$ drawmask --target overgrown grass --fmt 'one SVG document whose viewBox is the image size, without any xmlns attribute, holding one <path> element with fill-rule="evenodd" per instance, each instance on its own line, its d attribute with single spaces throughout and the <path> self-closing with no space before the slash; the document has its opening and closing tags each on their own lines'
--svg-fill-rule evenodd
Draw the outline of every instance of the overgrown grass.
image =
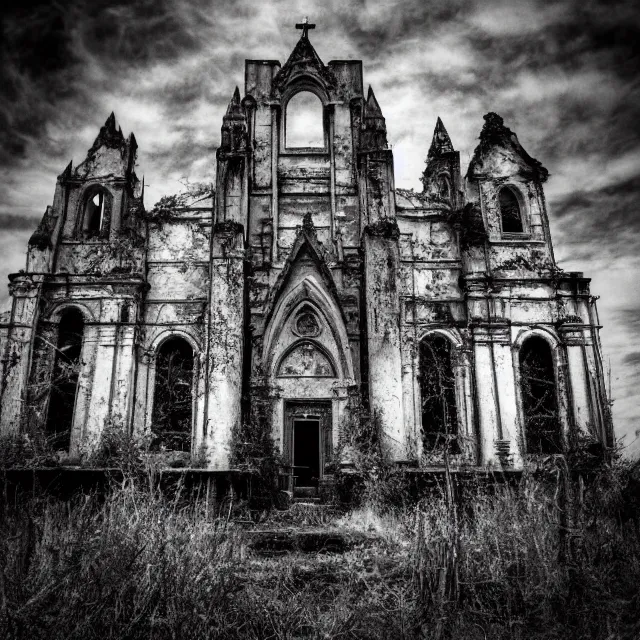
<svg viewBox="0 0 640 640">
<path fill-rule="evenodd" d="M 261 557 L 251 550 L 252 525 L 239 509 L 219 513 L 203 502 L 170 501 L 155 491 L 125 480 L 105 497 L 87 496 L 66 503 L 49 498 L 31 499 L 16 507 L 4 506 L 0 528 L 0 638 L 240 638 L 598 638 L 640 638 L 640 540 L 629 464 L 605 470 L 589 483 L 572 482 L 570 496 L 561 477 L 543 482 L 528 478 L 518 490 L 499 486 L 492 494 L 480 491 L 465 502 L 452 501 L 445 490 L 424 498 L 416 505 L 390 509 L 370 503 L 347 513 L 332 511 L 315 514 L 305 507 L 274 515 L 258 527 L 308 527 L 367 533 L 369 541 L 342 554 L 320 553 Z"/>
</svg>

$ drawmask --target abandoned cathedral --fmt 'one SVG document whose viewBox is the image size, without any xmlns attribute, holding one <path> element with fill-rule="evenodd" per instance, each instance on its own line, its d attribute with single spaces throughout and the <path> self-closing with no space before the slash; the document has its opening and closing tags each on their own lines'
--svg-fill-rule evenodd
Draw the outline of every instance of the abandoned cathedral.
<svg viewBox="0 0 640 640">
<path fill-rule="evenodd" d="M 564 272 L 555 263 L 543 186 L 549 172 L 524 149 L 499 115 L 488 112 L 466 174 L 442 120 L 438 118 L 422 176 L 422 192 L 394 188 L 394 155 L 387 142 L 387 124 L 372 89 L 364 90 L 362 61 L 334 60 L 325 65 L 310 42 L 307 22 L 286 64 L 271 60 L 246 60 L 244 94 L 236 88 L 223 118 L 214 187 L 194 195 L 166 196 L 152 209 L 145 208 L 136 162 L 137 144 L 133 134 L 125 138 L 112 113 L 81 164 L 67 166 L 57 180 L 53 201 L 29 241 L 26 269 L 10 276 L 11 311 L 0 323 L 2 435 L 42 433 L 62 458 L 77 459 L 98 447 L 107 428 L 131 435 L 156 452 L 180 452 L 187 464 L 221 472 L 234 467 L 234 442 L 241 425 L 255 423 L 269 432 L 285 466 L 293 470 L 299 486 L 316 486 L 335 469 L 357 421 L 376 422 L 388 458 L 404 466 L 430 468 L 445 464 L 482 469 L 522 469 L 533 456 L 561 454 L 581 439 L 609 448 L 614 440 L 605 388 L 596 301 L 582 272 Z"/>
</svg>

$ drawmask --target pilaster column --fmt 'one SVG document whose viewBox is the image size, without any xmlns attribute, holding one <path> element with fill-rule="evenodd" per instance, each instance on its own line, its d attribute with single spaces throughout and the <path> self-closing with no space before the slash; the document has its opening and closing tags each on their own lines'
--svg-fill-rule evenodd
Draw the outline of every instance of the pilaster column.
<svg viewBox="0 0 640 640">
<path fill-rule="evenodd" d="M 88 326 L 85 331 L 85 344 L 96 344 L 95 350 L 91 355 L 83 349 L 82 357 L 83 365 L 80 373 L 76 395 L 76 410 L 74 414 L 74 422 L 72 430 L 72 451 L 75 443 L 81 442 L 83 447 L 90 451 L 98 445 L 105 426 L 111 417 L 112 387 L 116 371 L 116 350 L 117 328 L 115 324 L 108 323 Z M 85 419 L 81 406 L 88 397 L 89 401 Z"/>
<path fill-rule="evenodd" d="M 11 323 L 8 328 L 1 355 L 0 402 L 0 434 L 16 433 L 20 430 L 24 416 L 29 373 L 33 348 L 34 333 L 38 318 L 38 306 L 42 285 L 42 276 L 23 274 L 12 274 L 9 288 L 13 301 Z"/>
<path fill-rule="evenodd" d="M 363 239 L 365 276 L 370 406 L 380 415 L 387 448 L 393 459 L 405 459 L 407 452 L 407 440 L 403 415 L 403 402 L 399 291 L 398 284 L 400 265 L 398 241 L 399 230 L 395 219 L 382 219 L 376 223 L 366 226 Z"/>
<path fill-rule="evenodd" d="M 205 423 L 203 443 L 209 465 L 215 469 L 227 469 L 229 462 L 232 430 L 241 423 L 241 410 L 244 322 L 244 254 L 243 227 L 238 223 L 230 221 L 214 224 L 212 237 L 211 280 L 207 358 L 207 385 Z"/>
<path fill-rule="evenodd" d="M 575 427 L 584 433 L 588 433 L 590 425 L 594 426 L 594 417 L 590 391 L 588 361 L 586 351 L 591 346 L 587 344 L 583 325 L 573 324 L 563 324 L 558 330 L 562 342 L 566 347 L 572 415 Z"/>
<path fill-rule="evenodd" d="M 500 466 L 501 462 L 496 444 L 502 441 L 504 447 L 501 451 L 506 453 L 506 444 L 508 441 L 508 461 L 516 466 L 520 466 L 522 458 L 521 449 L 521 441 L 516 398 L 515 377 L 508 324 L 504 323 L 495 324 L 491 323 L 474 327 L 473 333 L 476 385 L 477 390 L 482 464 Z"/>
</svg>

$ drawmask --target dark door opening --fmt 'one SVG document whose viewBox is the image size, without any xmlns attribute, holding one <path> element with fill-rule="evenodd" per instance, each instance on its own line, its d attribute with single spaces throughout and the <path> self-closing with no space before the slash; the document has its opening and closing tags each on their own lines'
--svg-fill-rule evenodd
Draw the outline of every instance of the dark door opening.
<svg viewBox="0 0 640 640">
<path fill-rule="evenodd" d="M 294 473 L 297 477 L 297 486 L 304 487 L 317 487 L 320 474 L 320 419 L 295 419 L 293 427 L 293 432 L 294 453 L 293 457 Z"/>
</svg>

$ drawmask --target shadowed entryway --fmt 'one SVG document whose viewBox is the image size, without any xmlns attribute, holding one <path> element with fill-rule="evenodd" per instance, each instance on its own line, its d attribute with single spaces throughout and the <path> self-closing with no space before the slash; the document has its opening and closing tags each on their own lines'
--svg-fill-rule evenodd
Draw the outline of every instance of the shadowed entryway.
<svg viewBox="0 0 640 640">
<path fill-rule="evenodd" d="M 312 400 L 308 401 L 290 401 L 286 403 L 285 422 L 285 456 L 291 465 L 296 487 L 312 487 L 317 488 L 324 474 L 324 466 L 330 457 L 332 448 L 331 409 L 331 402 L 324 400 Z"/>
<path fill-rule="evenodd" d="M 293 425 L 293 464 L 297 478 L 297 486 L 305 487 L 312 486 L 318 486 L 318 482 L 320 475 L 320 419 L 299 420 L 295 419 Z"/>
</svg>

